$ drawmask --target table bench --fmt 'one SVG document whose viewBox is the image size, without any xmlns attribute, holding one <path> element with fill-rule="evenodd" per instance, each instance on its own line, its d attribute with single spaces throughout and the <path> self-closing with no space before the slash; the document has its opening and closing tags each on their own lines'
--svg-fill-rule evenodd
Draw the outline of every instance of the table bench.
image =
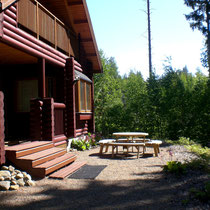
<svg viewBox="0 0 210 210">
<path fill-rule="evenodd" d="M 107 144 L 110 146 L 112 146 L 112 159 L 114 156 L 114 150 L 116 147 L 116 155 L 118 152 L 118 146 L 126 147 L 127 149 L 127 153 L 130 146 L 131 147 L 135 146 L 137 150 L 137 160 L 139 157 L 139 148 L 142 147 L 143 147 L 143 153 L 144 155 L 144 151 L 145 143 L 134 143 L 118 142 L 112 142 Z"/>
<path fill-rule="evenodd" d="M 106 152 L 108 151 L 109 143 L 115 142 L 117 140 L 113 139 L 103 139 L 99 141 L 100 147 L 99 155 L 100 153 L 100 156 L 103 152 L 103 148 L 106 147 L 105 153 Z"/>
<path fill-rule="evenodd" d="M 154 152 L 156 157 L 158 156 L 158 153 L 160 153 L 159 147 L 161 143 L 162 145 L 162 141 L 160 140 L 151 140 L 147 142 L 145 142 L 145 147 L 153 147 L 154 148 Z"/>
</svg>

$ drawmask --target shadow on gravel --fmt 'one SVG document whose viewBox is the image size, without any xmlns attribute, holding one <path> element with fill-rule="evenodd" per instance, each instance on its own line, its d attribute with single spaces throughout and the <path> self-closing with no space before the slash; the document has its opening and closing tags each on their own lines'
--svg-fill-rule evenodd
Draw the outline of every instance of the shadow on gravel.
<svg viewBox="0 0 210 210">
<path fill-rule="evenodd" d="M 161 208 L 170 209 L 187 209 L 186 206 L 182 205 L 182 200 L 187 199 L 186 193 L 193 184 L 192 177 L 182 180 L 174 177 L 170 178 L 160 174 L 158 178 L 115 181 L 107 181 L 87 180 L 85 185 L 78 187 L 83 189 L 71 189 L 71 180 L 63 185 L 61 180 L 59 183 L 57 180 L 45 186 L 41 186 L 43 190 L 38 193 L 32 193 L 16 192 L 15 197 L 14 196 L 14 192 L 4 193 L 0 193 L 1 200 L 0 209 L 19 209 L 17 210 L 26 209 L 53 209 L 57 210 L 70 209 L 81 209 L 79 210 L 88 209 L 163 209 Z M 195 202 L 188 204 L 189 209 L 206 209 L 199 206 L 201 204 Z M 21 198 L 22 202 L 21 206 L 16 206 L 13 200 Z M 3 205 L 8 198 L 13 204 Z M 198 181 L 203 181 L 202 178 Z M 149 175 L 156 175 L 152 173 Z M 139 177 L 141 174 L 137 174 Z"/>
</svg>

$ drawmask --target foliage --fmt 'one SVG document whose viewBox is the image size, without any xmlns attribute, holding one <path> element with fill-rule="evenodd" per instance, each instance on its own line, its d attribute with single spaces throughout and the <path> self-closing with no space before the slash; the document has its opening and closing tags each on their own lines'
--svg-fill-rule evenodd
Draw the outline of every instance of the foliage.
<svg viewBox="0 0 210 210">
<path fill-rule="evenodd" d="M 200 144 L 196 143 L 188 138 L 182 137 L 180 137 L 179 140 L 175 141 L 172 141 L 168 140 L 165 142 L 169 143 L 181 145 L 183 145 L 190 151 L 197 155 L 197 158 L 191 161 L 189 161 L 183 164 L 187 167 L 185 168 L 187 168 L 195 170 L 202 170 L 209 171 L 210 155 L 210 149 L 207 147 L 202 147 Z"/>
<path fill-rule="evenodd" d="M 167 165 L 165 165 L 163 169 L 165 172 L 172 173 L 176 174 L 178 176 L 184 174 L 186 171 L 186 165 L 181 163 L 182 162 L 174 161 L 169 161 L 168 160 Z"/>
<path fill-rule="evenodd" d="M 111 137 L 113 132 L 124 131 L 141 131 L 148 132 L 151 138 L 176 140 L 183 136 L 187 136 L 195 142 L 199 143 L 203 146 L 208 146 L 210 141 L 209 133 L 210 129 L 210 80 L 199 71 L 195 75 L 189 74 L 187 67 L 180 69 L 176 69 L 172 67 L 170 57 L 164 64 L 165 73 L 160 77 L 154 74 L 146 82 L 143 78 L 140 72 L 132 71 L 128 74 L 122 77 L 118 73 L 117 66 L 113 58 L 107 58 L 102 51 L 100 51 L 104 74 L 98 74 L 94 76 L 95 89 L 95 118 L 96 132 L 101 134 L 104 138 Z"/>
<path fill-rule="evenodd" d="M 199 189 L 193 188 L 190 189 L 190 194 L 195 198 L 200 200 L 204 202 L 208 202 L 210 199 L 210 183 L 209 181 L 204 185 L 203 189 Z"/>
<path fill-rule="evenodd" d="M 202 32 L 206 40 L 206 50 L 205 48 L 202 54 L 202 59 L 203 65 L 204 67 L 208 67 L 210 68 L 210 58 L 208 58 L 209 53 L 210 49 L 208 48 L 210 48 L 209 43 L 210 45 L 210 39 L 209 41 L 210 33 L 209 25 L 210 17 L 210 1 L 208 0 L 184 0 L 184 4 L 194 10 L 187 15 L 185 15 L 186 19 L 190 22 L 190 26 L 193 30 L 196 29 L 197 29 Z M 209 77 L 210 75 L 210 70 L 209 71 Z"/>
<path fill-rule="evenodd" d="M 85 137 L 84 138 L 82 137 L 78 139 L 73 139 L 72 141 L 72 145 L 71 143 L 72 148 L 74 148 L 80 151 L 82 151 L 90 149 L 91 146 L 96 146 L 95 135 L 93 134 L 87 133 L 89 134 Z"/>
<path fill-rule="evenodd" d="M 201 147 L 203 146 L 199 144 L 194 142 L 195 141 L 190 140 L 190 138 L 180 137 L 179 140 L 175 141 L 169 141 L 171 140 L 166 141 L 166 142 L 174 144 L 182 145 L 186 146 L 187 149 L 194 153 L 199 157 L 208 161 L 210 160 L 210 149 L 207 147 Z"/>
</svg>

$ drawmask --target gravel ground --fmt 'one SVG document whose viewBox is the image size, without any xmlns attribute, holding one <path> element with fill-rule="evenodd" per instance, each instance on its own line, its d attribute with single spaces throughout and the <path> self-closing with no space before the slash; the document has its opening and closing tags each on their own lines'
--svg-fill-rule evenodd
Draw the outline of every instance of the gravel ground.
<svg viewBox="0 0 210 210">
<path fill-rule="evenodd" d="M 24 187 L 17 191 L 0 192 L 0 209 L 57 209 L 61 210 L 66 209 L 163 209 L 210 209 L 209 203 L 202 203 L 197 200 L 190 198 L 189 189 L 193 187 L 199 187 L 204 182 L 208 180 L 208 175 L 198 171 L 189 173 L 183 177 L 178 178 L 172 175 L 167 176 L 162 172 L 162 168 L 167 161 L 174 160 L 181 161 L 190 160 L 196 157 L 182 146 L 171 146 L 163 145 L 160 149 L 159 158 L 152 155 L 153 150 L 149 148 L 146 155 L 137 159 L 135 154 L 128 156 L 119 155 L 112 159 L 110 152 L 99 157 L 99 148 L 94 148 L 90 150 L 82 152 L 77 152 L 78 156 L 77 161 L 83 160 L 87 161 L 88 165 L 108 165 L 94 180 L 86 179 L 71 179 L 67 178 L 63 180 L 48 179 L 36 180 L 36 187 Z M 172 150 L 172 156 L 169 155 L 169 150 Z"/>
</svg>

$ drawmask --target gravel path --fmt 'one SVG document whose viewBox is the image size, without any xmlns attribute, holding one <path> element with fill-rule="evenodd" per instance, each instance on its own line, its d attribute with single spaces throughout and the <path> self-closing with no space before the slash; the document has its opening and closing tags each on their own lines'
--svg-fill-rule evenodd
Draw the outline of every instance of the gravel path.
<svg viewBox="0 0 210 210">
<path fill-rule="evenodd" d="M 127 157 L 120 155 L 112 159 L 110 152 L 100 157 L 98 154 L 100 148 L 95 148 L 88 151 L 78 152 L 78 157 L 77 161 L 86 160 L 89 165 L 108 165 L 94 180 L 84 179 L 71 179 L 67 178 L 63 180 L 57 180 L 45 178 L 41 180 L 36 180 L 36 187 L 23 187 L 18 191 L 0 192 L 0 209 L 57 209 L 61 210 L 66 209 L 163 209 L 209 209 L 209 204 L 203 204 L 196 200 L 189 200 L 189 189 L 197 186 L 208 179 L 207 175 L 200 172 L 194 172 L 182 178 L 178 178 L 173 176 L 165 176 L 162 172 L 162 166 L 172 159 L 180 161 L 189 160 L 196 157 L 190 153 L 182 146 L 161 146 L 159 157 L 152 157 L 152 149 L 147 149 L 147 155 L 136 160 L 136 155 L 131 155 Z M 169 156 L 169 150 L 171 150 L 173 155 Z"/>
</svg>

